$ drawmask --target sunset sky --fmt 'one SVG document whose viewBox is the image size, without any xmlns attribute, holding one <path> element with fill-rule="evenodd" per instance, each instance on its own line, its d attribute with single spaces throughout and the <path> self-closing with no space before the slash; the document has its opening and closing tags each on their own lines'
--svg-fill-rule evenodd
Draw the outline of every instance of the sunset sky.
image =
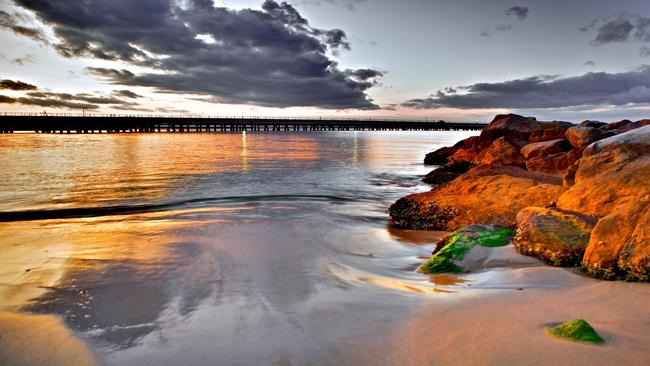
<svg viewBox="0 0 650 366">
<path fill-rule="evenodd" d="M 578 121 L 586 119 L 614 120 L 650 117 L 650 2 L 646 0 L 548 0 L 544 1 L 458 0 L 298 0 L 285 3 L 272 1 L 200 0 L 0 0 L 0 90 L 0 111 L 115 113 L 198 113 L 216 115 L 329 116 L 445 119 L 451 121 L 485 120 L 497 113 L 512 112 L 547 119 Z"/>
</svg>

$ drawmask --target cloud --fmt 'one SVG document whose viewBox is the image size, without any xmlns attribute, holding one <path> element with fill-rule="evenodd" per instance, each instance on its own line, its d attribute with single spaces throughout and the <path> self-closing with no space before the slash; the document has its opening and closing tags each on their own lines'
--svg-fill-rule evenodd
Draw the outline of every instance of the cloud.
<svg viewBox="0 0 650 366">
<path fill-rule="evenodd" d="M 16 99 L 8 96 L 2 95 L 0 95 L 0 104 L 11 104 L 16 103 Z"/>
<path fill-rule="evenodd" d="M 142 98 L 142 96 L 137 94 L 136 93 L 129 90 L 116 90 L 112 92 L 115 95 L 129 98 L 133 99 Z"/>
<path fill-rule="evenodd" d="M 589 24 L 580 28 L 584 32 L 595 32 L 595 37 L 592 41 L 593 45 L 598 46 L 610 43 L 615 43 L 626 42 L 632 40 L 646 42 L 650 42 L 650 19 L 639 15 L 618 15 L 611 17 L 605 17 L 597 18 Z"/>
<path fill-rule="evenodd" d="M 356 6 L 367 2 L 367 0 L 301 0 L 300 3 L 314 5 L 321 5 L 325 3 L 343 7 L 353 12 L 356 8 Z"/>
<path fill-rule="evenodd" d="M 504 32 L 508 31 L 512 29 L 512 24 L 508 24 L 502 23 L 503 24 L 490 25 L 484 26 L 479 34 L 483 37 L 490 37 L 497 32 Z M 517 6 L 513 6 L 505 11 L 505 14 L 510 17 L 513 16 L 517 17 L 522 22 L 527 16 L 529 12 L 528 7 Z"/>
<path fill-rule="evenodd" d="M 340 69 L 329 54 L 351 48 L 344 31 L 336 29 L 329 30 L 314 28 L 291 4 L 265 0 L 261 10 L 246 9 L 235 10 L 224 7 L 214 7 L 211 0 L 149 0 L 145 1 L 115 0 L 111 1 L 91 0 L 80 2 L 76 0 L 14 0 L 17 4 L 33 11 L 40 20 L 49 25 L 60 40 L 55 46 L 57 51 L 67 57 L 87 57 L 116 61 L 147 68 L 149 71 L 136 74 L 129 70 L 108 68 L 87 70 L 113 84 L 150 87 L 158 91 L 205 95 L 221 103 L 248 104 L 275 107 L 310 106 L 333 109 L 378 109 L 365 92 L 375 84 L 370 80 L 356 80 Z M 205 42 L 196 36 L 209 35 L 215 42 Z"/>
<path fill-rule="evenodd" d="M 14 90 L 17 91 L 36 90 L 37 88 L 36 86 L 20 81 L 15 81 L 6 79 L 4 80 L 0 80 L 0 89 Z"/>
<path fill-rule="evenodd" d="M 27 97 L 21 97 L 16 99 L 16 102 L 25 105 L 37 106 L 46 107 L 56 108 L 79 109 L 98 109 L 100 106 L 92 104 L 56 99 L 41 98 Z"/>
<path fill-rule="evenodd" d="M 4 11 L 0 10 L 0 28 L 2 28 L 10 30 L 17 34 L 24 36 L 43 43 L 47 43 L 47 39 L 39 29 L 29 27 L 17 24 L 16 18 L 19 17 L 15 13 L 13 16 L 8 13 Z"/>
<path fill-rule="evenodd" d="M 584 63 L 585 66 L 589 66 L 593 67 L 595 66 L 595 62 L 590 60 L 585 62 Z"/>
<path fill-rule="evenodd" d="M 29 63 L 36 63 L 33 55 L 29 54 L 28 54 L 23 57 L 16 58 L 10 61 L 13 64 L 22 66 Z"/>
<path fill-rule="evenodd" d="M 518 6 L 513 6 L 505 11 L 506 15 L 510 16 L 514 16 L 518 18 L 521 22 L 522 21 L 527 17 L 529 12 L 529 8 L 528 7 Z"/>
<path fill-rule="evenodd" d="M 355 70 L 346 70 L 346 74 L 350 75 L 349 76 L 358 80 L 365 81 L 377 78 L 383 76 L 386 72 L 382 72 L 375 69 L 359 69 Z"/>
<path fill-rule="evenodd" d="M 455 93 L 445 90 L 441 90 L 426 98 L 407 100 L 401 106 L 419 109 L 435 109 L 444 107 L 462 109 L 491 108 L 518 109 L 532 109 L 561 108 L 577 106 L 597 106 L 601 105 L 620 106 L 631 104 L 648 104 L 650 100 L 650 66 L 645 65 L 635 70 L 620 73 L 590 72 L 579 76 L 569 77 L 547 76 L 535 76 L 495 83 L 480 83 L 456 88 L 459 92 Z"/>
</svg>

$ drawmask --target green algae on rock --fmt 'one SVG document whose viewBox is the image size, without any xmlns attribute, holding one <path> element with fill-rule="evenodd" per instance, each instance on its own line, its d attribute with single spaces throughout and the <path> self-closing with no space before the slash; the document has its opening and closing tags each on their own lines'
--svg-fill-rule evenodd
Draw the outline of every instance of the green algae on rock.
<svg viewBox="0 0 650 366">
<path fill-rule="evenodd" d="M 428 274 L 443 273 L 457 273 L 464 272 L 465 268 L 460 263 L 470 251 L 473 248 L 477 246 L 490 248 L 495 247 L 502 247 L 508 245 L 513 233 L 513 229 L 495 226 L 477 225 L 471 225 L 458 230 L 448 235 L 438 243 L 432 257 L 418 269 L 420 272 Z"/>
<path fill-rule="evenodd" d="M 590 324 L 583 319 L 574 319 L 561 324 L 555 327 L 550 328 L 546 330 L 546 333 L 559 338 L 582 342 L 586 342 L 596 344 L 600 344 L 604 343 L 604 339 L 596 332 Z"/>
</svg>

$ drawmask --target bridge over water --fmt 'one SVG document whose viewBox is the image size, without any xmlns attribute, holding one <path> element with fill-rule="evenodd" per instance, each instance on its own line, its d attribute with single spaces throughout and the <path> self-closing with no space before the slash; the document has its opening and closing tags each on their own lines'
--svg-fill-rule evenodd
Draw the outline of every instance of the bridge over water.
<svg viewBox="0 0 650 366">
<path fill-rule="evenodd" d="M 174 132 L 222 132 L 245 131 L 376 131 L 397 130 L 420 131 L 477 130 L 484 128 L 487 124 L 479 123 L 453 123 L 440 121 L 371 119 L 300 118 L 252 117 L 218 117 L 196 116 L 120 115 L 85 115 L 63 114 L 50 115 L 38 114 L 0 114 L 0 133 L 27 132 L 48 133 L 133 133 Z"/>
</svg>

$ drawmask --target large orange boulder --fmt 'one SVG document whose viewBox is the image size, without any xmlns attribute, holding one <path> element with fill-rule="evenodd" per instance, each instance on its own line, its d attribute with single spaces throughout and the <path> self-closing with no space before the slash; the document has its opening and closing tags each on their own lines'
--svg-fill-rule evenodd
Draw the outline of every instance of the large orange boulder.
<svg viewBox="0 0 650 366">
<path fill-rule="evenodd" d="M 389 210 L 393 225 L 401 228 L 451 231 L 473 224 L 497 225 L 509 227 L 515 227 L 517 213 L 524 208 L 531 206 L 545 206 L 551 204 L 564 190 L 559 177 L 545 174 L 530 172 L 518 167 L 493 165 L 474 168 L 446 185 L 427 192 L 404 197 L 391 206 Z"/>
<path fill-rule="evenodd" d="M 585 147 L 594 142 L 607 137 L 606 132 L 602 129 L 591 127 L 571 127 L 566 132 L 566 137 L 574 148 L 579 149 L 585 148 Z"/>
<path fill-rule="evenodd" d="M 519 212 L 517 216 L 517 231 L 513 243 L 520 253 L 538 258 L 555 266 L 576 266 L 580 264 L 586 247 L 589 241 L 591 231 L 595 222 L 594 218 L 588 217 L 575 212 L 565 211 L 555 208 L 528 207 Z"/>
<path fill-rule="evenodd" d="M 564 152 L 571 150 L 571 145 L 568 140 L 561 138 L 563 139 L 558 139 L 541 142 L 532 143 L 525 145 L 521 148 L 521 153 L 525 159 L 530 159 L 538 157 L 543 156 Z"/>
<path fill-rule="evenodd" d="M 646 214 L 650 199 L 650 126 L 646 126 L 595 142 L 585 149 L 579 163 L 572 186 L 558 198 L 557 206 L 562 209 L 580 212 L 587 215 L 592 215 L 600 218 L 593 230 L 582 262 L 583 268 L 593 275 L 602 278 L 621 278 L 643 280 L 648 279 L 646 274 L 650 267 L 648 252 L 649 241 L 642 238 L 647 236 Z"/>
</svg>

